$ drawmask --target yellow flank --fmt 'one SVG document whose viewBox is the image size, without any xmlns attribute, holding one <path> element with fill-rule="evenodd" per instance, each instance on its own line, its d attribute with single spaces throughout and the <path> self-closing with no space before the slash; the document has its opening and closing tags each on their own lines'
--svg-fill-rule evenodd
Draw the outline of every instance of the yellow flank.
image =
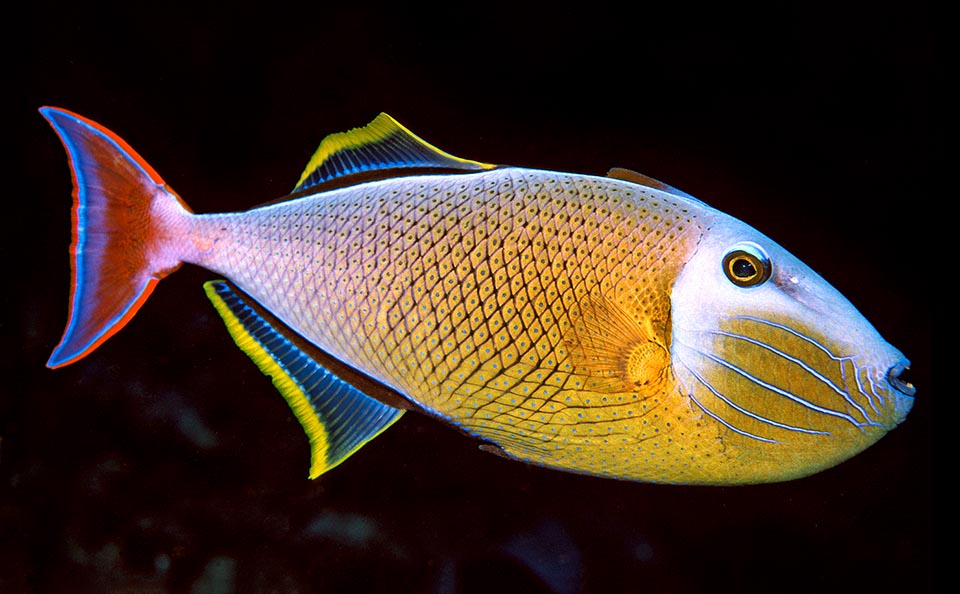
<svg viewBox="0 0 960 594">
<path fill-rule="evenodd" d="M 261 304 L 322 349 L 393 388 L 429 412 L 502 447 L 506 454 L 538 464 L 603 476 L 674 482 L 709 480 L 723 447 L 716 424 L 708 423 L 676 387 L 668 364 L 671 283 L 702 235 L 697 216 L 682 199 L 617 180 L 519 169 L 501 169 L 470 174 L 408 177 L 372 182 L 234 215 L 210 215 L 208 227 L 219 248 L 200 264 L 223 272 Z"/>
<path fill-rule="evenodd" d="M 283 396 L 307 434 L 311 447 L 311 462 L 309 475 L 312 480 L 331 468 L 326 461 L 329 442 L 326 430 L 319 420 L 305 393 L 277 363 L 274 359 L 246 329 L 208 281 L 204 286 L 205 292 L 224 321 L 229 333 L 239 347 L 258 367 L 263 373 L 271 378 L 274 385 Z"/>
</svg>

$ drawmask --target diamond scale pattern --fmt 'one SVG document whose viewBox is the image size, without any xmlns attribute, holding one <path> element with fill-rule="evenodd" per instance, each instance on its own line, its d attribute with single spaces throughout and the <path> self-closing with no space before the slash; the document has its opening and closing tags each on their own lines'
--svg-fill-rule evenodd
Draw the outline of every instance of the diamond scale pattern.
<svg viewBox="0 0 960 594">
<path fill-rule="evenodd" d="M 665 480 L 678 478 L 706 452 L 690 452 L 671 444 L 676 431 L 704 430 L 676 420 L 690 416 L 685 399 L 667 389 L 655 394 L 588 390 L 589 371 L 580 368 L 570 349 L 576 348 L 575 322 L 590 299 L 610 299 L 668 346 L 669 288 L 685 255 L 693 249 L 701 232 L 695 217 L 665 196 L 617 180 L 520 169 L 501 169 L 474 174 L 407 177 L 362 184 L 240 213 L 199 217 L 197 233 L 212 236 L 215 247 L 201 264 L 225 275 L 316 345 L 399 391 L 429 412 L 502 447 L 508 454 L 536 463 L 593 473 Z"/>
</svg>

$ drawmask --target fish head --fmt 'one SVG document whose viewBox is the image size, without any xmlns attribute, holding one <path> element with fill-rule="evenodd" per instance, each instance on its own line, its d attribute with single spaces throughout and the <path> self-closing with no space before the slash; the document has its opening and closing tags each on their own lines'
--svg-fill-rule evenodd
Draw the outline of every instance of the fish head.
<svg viewBox="0 0 960 594">
<path fill-rule="evenodd" d="M 722 442 L 721 452 L 706 470 L 704 482 L 768 482 L 798 478 L 832 466 L 860 452 L 905 419 L 913 403 L 914 387 L 899 378 L 910 362 L 884 339 L 844 296 L 804 263 L 751 226 L 718 212 L 704 229 L 696 250 L 679 273 L 671 291 L 671 366 L 678 391 L 685 396 L 711 438 Z"/>
</svg>

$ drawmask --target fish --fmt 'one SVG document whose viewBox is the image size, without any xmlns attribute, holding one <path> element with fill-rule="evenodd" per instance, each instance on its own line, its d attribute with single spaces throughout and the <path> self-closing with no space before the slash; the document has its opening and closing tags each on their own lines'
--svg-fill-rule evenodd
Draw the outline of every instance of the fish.
<svg viewBox="0 0 960 594">
<path fill-rule="evenodd" d="M 628 169 L 613 168 L 605 175 L 567 173 L 481 162 L 454 156 L 428 143 L 384 112 L 367 125 L 324 137 L 289 196 L 244 211 L 195 214 L 136 151 L 104 126 L 64 109 L 44 106 L 40 110 L 66 149 L 73 181 L 72 281 L 66 330 L 46 365 L 57 369 L 88 356 L 132 319 L 159 281 L 187 263 L 212 273 L 203 289 L 237 345 L 275 385 L 304 429 L 310 445 L 310 479 L 334 469 L 410 411 L 433 417 L 476 440 L 481 449 L 519 462 L 586 475 L 663 484 L 738 485 L 794 480 L 833 467 L 871 445 L 907 418 L 917 389 L 901 377 L 911 361 L 887 342 L 845 297 L 799 259 L 751 226 L 669 185 Z"/>
</svg>

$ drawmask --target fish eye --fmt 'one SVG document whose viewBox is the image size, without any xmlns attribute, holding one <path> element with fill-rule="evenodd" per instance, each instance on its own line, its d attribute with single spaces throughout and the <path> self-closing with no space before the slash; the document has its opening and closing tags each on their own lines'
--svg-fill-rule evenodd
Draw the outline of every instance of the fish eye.
<svg viewBox="0 0 960 594">
<path fill-rule="evenodd" d="M 752 287 L 760 285 L 770 278 L 772 271 L 771 263 L 768 256 L 760 246 L 749 242 L 743 242 L 733 246 L 723 258 L 723 270 L 728 279 L 737 286 L 744 287 Z"/>
</svg>

